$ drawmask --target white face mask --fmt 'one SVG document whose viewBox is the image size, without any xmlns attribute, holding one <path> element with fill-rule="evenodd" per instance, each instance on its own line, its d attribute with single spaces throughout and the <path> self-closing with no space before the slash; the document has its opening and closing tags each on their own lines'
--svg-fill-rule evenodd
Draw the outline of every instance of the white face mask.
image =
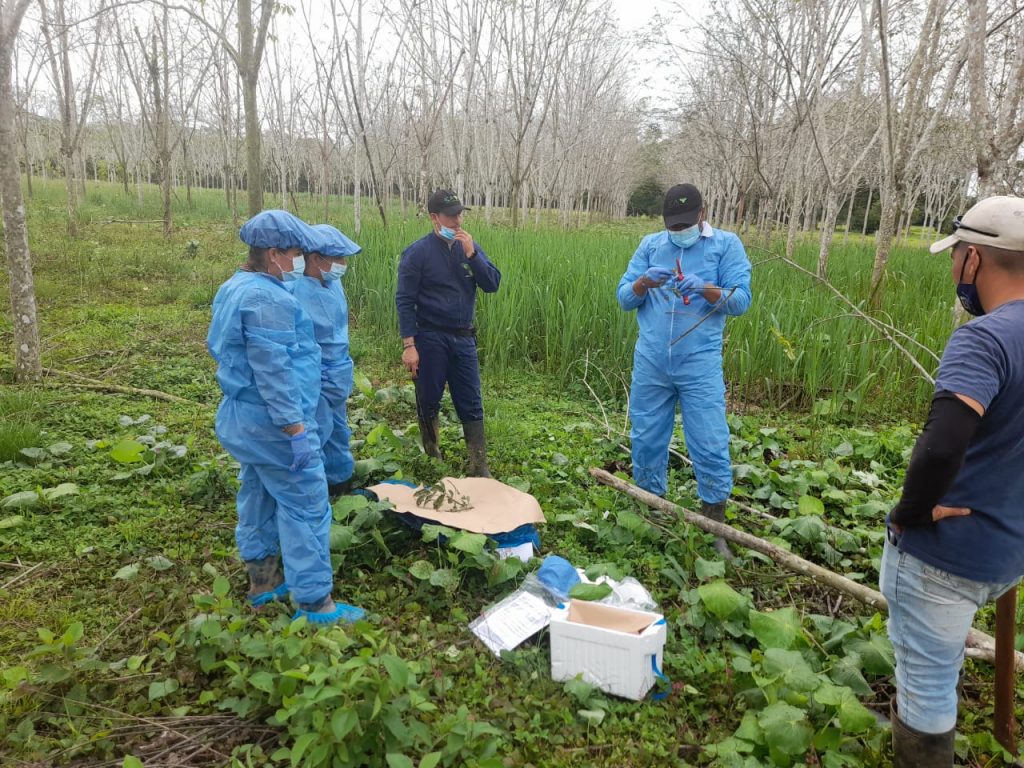
<svg viewBox="0 0 1024 768">
<path fill-rule="evenodd" d="M 302 254 L 292 258 L 292 271 L 283 273 L 282 278 L 285 282 L 297 280 L 303 276 L 305 268 L 305 258 Z"/>
<path fill-rule="evenodd" d="M 347 264 L 333 263 L 329 271 L 321 271 L 324 282 L 331 282 L 341 279 L 347 271 Z"/>
</svg>

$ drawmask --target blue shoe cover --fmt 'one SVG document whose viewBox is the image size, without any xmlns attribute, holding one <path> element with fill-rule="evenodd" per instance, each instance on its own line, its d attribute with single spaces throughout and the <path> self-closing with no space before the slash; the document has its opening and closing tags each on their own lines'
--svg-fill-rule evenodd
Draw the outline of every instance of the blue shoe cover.
<svg viewBox="0 0 1024 768">
<path fill-rule="evenodd" d="M 328 625 L 339 623 L 353 623 L 365 617 L 365 611 L 358 607 L 343 603 L 335 603 L 332 611 L 324 612 L 312 611 L 300 608 L 292 617 L 293 622 L 304 615 L 311 624 Z"/>
<path fill-rule="evenodd" d="M 247 600 L 252 607 L 260 607 L 274 601 L 284 597 L 288 594 L 289 589 L 286 583 L 282 583 L 273 590 L 261 593 L 254 596 L 247 597 Z"/>
</svg>

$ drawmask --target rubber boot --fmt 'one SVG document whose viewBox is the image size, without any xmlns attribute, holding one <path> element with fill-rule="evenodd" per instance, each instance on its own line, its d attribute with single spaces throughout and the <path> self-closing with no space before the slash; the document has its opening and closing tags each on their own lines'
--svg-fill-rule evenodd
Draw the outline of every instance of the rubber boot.
<svg viewBox="0 0 1024 768">
<path fill-rule="evenodd" d="M 329 498 L 333 500 L 341 496 L 349 494 L 353 487 L 353 481 L 350 477 L 350 479 L 342 482 L 328 485 Z"/>
<path fill-rule="evenodd" d="M 488 478 L 492 477 L 489 471 L 486 454 L 486 445 L 484 429 L 484 421 L 476 421 L 462 423 L 468 456 L 468 476 Z"/>
<path fill-rule="evenodd" d="M 952 768 L 954 761 L 955 728 L 940 734 L 929 734 L 918 731 L 905 724 L 898 716 L 896 701 L 892 699 L 890 703 L 890 718 L 892 726 L 893 768 Z"/>
<path fill-rule="evenodd" d="M 725 512 L 726 502 L 724 501 L 713 504 L 702 500 L 701 514 L 709 519 L 719 523 L 725 524 Z M 715 537 L 713 547 L 723 559 L 730 561 L 735 559 L 735 555 L 727 542 L 722 537 Z"/>
<path fill-rule="evenodd" d="M 442 460 L 442 455 L 439 446 L 439 419 L 436 415 L 433 419 L 428 420 L 421 417 L 419 421 L 421 440 L 425 453 L 432 458 L 438 460 Z"/>
<path fill-rule="evenodd" d="M 250 585 L 247 599 L 251 606 L 258 608 L 287 594 L 287 588 L 282 569 L 279 555 L 274 555 L 258 560 L 245 561 L 245 565 L 249 578 Z"/>
</svg>

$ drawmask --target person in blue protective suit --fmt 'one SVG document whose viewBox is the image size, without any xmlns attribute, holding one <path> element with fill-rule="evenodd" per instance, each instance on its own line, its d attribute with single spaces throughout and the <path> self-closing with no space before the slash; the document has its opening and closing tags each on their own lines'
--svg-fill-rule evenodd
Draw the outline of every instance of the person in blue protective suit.
<svg viewBox="0 0 1024 768">
<path fill-rule="evenodd" d="M 693 464 L 704 516 L 723 523 L 725 506 L 732 489 L 732 478 L 722 362 L 723 333 L 727 316 L 743 315 L 751 303 L 750 277 L 751 265 L 737 235 L 712 228 L 707 222 L 700 192 L 691 183 L 673 186 L 667 193 L 662 211 L 666 229 L 643 238 L 618 285 L 617 300 L 625 311 L 637 310 L 639 335 L 635 348 L 629 405 L 634 480 L 643 488 L 662 497 L 667 491 L 668 446 L 674 429 L 676 404 L 681 406 L 684 437 Z M 718 539 L 714 545 L 723 557 L 733 557 L 726 542 Z"/>
<path fill-rule="evenodd" d="M 953 222 L 954 233 L 931 246 L 931 253 L 949 252 L 952 284 L 964 308 L 974 319 L 953 331 L 942 355 L 928 417 L 910 456 L 900 499 L 887 517 L 887 537 L 881 561 L 879 587 L 889 604 L 888 633 L 894 650 L 896 695 L 891 705 L 893 764 L 896 768 L 950 768 L 954 766 L 959 678 L 965 655 L 965 642 L 977 611 L 1012 588 L 1024 573 L 1024 269 L 1024 197 L 996 196 L 981 200 Z"/>
<path fill-rule="evenodd" d="M 423 447 L 428 455 L 441 459 L 438 437 L 438 415 L 445 385 L 449 387 L 454 407 L 462 424 L 469 458 L 468 475 L 490 477 L 486 454 L 484 419 L 474 321 L 476 288 L 488 293 L 496 292 L 502 275 L 468 232 L 462 228 L 464 206 L 453 192 L 441 189 L 431 194 L 426 206 L 433 226 L 432 231 L 407 247 L 400 260 L 396 298 L 400 334 L 403 342 L 402 363 L 415 379 L 418 417 Z"/>
<path fill-rule="evenodd" d="M 312 227 L 314 235 L 306 254 L 304 275 L 288 285 L 312 320 L 315 338 L 321 349 L 321 388 L 317 419 L 328 491 L 331 496 L 343 494 L 353 473 L 354 462 L 350 447 L 351 431 L 348 426 L 347 403 L 353 384 L 353 362 L 349 353 L 348 305 L 342 285 L 342 278 L 347 270 L 347 259 L 361 251 L 359 246 L 330 224 L 319 224 Z"/>
<path fill-rule="evenodd" d="M 328 544 L 331 515 L 315 417 L 320 394 L 321 356 L 310 319 L 283 282 L 303 272 L 302 252 L 313 235 L 305 223 L 285 211 L 263 211 L 242 225 L 239 236 L 249 247 L 248 262 L 222 285 L 215 296 L 207 346 L 217 365 L 217 380 L 224 394 L 216 415 L 216 434 L 226 450 L 240 463 L 236 540 L 250 579 L 248 599 L 255 608 L 290 594 L 299 605 L 295 618 L 306 616 L 311 622 L 325 624 L 362 617 L 361 609 L 333 602 L 333 575 Z"/>
</svg>

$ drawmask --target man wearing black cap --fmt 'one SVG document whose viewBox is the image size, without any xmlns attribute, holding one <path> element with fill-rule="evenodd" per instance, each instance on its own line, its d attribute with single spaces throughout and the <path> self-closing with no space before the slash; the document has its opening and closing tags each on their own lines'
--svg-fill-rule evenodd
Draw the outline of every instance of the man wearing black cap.
<svg viewBox="0 0 1024 768">
<path fill-rule="evenodd" d="M 438 415 L 444 388 L 448 385 L 455 409 L 462 424 L 469 457 L 468 475 L 490 477 L 487 461 L 474 318 L 476 288 L 491 293 L 497 291 L 501 275 L 469 233 L 462 228 L 463 211 L 468 210 L 451 190 L 439 189 L 430 196 L 427 207 L 433 227 L 432 231 L 406 248 L 400 261 L 396 297 L 400 333 L 403 341 L 403 364 L 416 380 L 417 410 L 423 448 L 428 455 L 441 459 L 438 441 Z"/>
<path fill-rule="evenodd" d="M 964 660 L 965 641 L 977 610 L 1015 585 L 1024 573 L 1024 307 L 1024 198 L 998 196 L 984 199 L 954 221 L 954 234 L 930 246 L 933 253 L 950 250 L 952 282 L 964 308 L 976 318 L 953 331 L 942 356 L 928 418 L 912 452 L 899 502 L 889 514 L 879 582 L 889 606 L 888 631 L 895 654 L 896 697 L 892 709 L 892 734 L 895 768 L 952 768 L 954 756 L 958 676 Z"/>
<path fill-rule="evenodd" d="M 726 316 L 744 314 L 751 302 L 750 280 L 751 266 L 737 235 L 712 228 L 706 221 L 701 194 L 693 184 L 679 184 L 668 190 L 662 211 L 666 229 L 643 238 L 617 288 L 617 298 L 624 311 L 636 310 L 639 324 L 629 402 L 634 480 L 643 488 L 663 497 L 667 490 L 668 446 L 674 429 L 676 404 L 680 404 L 686 446 L 693 463 L 703 515 L 723 523 L 726 502 L 733 488 L 722 364 L 722 345 Z M 724 558 L 733 556 L 725 541 L 718 539 L 714 546 Z"/>
</svg>

